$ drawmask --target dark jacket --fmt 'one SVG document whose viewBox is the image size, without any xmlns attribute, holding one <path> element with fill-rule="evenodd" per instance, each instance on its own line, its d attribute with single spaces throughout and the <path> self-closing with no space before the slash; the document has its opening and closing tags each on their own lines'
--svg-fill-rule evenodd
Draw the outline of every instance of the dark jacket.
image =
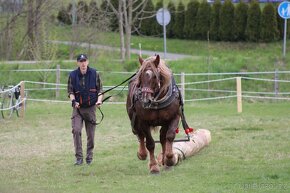
<svg viewBox="0 0 290 193">
<path fill-rule="evenodd" d="M 100 93 L 102 88 L 101 82 L 99 76 L 99 75 L 96 70 L 96 69 L 88 67 L 87 71 L 85 75 L 82 75 L 80 68 L 77 69 L 71 72 L 69 76 L 68 87 L 68 94 L 74 94 L 75 96 L 76 102 L 80 103 L 80 107 L 89 107 L 95 105 L 98 99 L 98 93 Z"/>
</svg>

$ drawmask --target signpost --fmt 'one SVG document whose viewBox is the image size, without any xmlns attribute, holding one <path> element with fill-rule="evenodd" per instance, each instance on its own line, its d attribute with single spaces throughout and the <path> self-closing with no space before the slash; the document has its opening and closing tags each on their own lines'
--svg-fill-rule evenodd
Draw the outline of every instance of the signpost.
<svg viewBox="0 0 290 193">
<path fill-rule="evenodd" d="M 164 60 L 166 57 L 166 25 L 168 25 L 171 19 L 171 16 L 169 11 L 165 8 L 161 8 L 157 11 L 156 16 L 156 18 L 158 23 L 163 26 L 164 42 Z"/>
<path fill-rule="evenodd" d="M 284 20 L 284 33 L 283 50 L 283 56 L 285 59 L 286 51 L 286 44 L 287 28 L 287 19 L 289 19 L 290 17 L 290 2 L 286 1 L 285 1 L 281 3 L 280 3 L 278 7 L 278 13 Z"/>
</svg>

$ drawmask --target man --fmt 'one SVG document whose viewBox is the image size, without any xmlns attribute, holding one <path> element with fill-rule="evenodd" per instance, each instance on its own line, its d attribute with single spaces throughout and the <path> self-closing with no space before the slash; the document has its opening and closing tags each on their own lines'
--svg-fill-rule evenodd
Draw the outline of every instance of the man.
<svg viewBox="0 0 290 193">
<path fill-rule="evenodd" d="M 77 56 L 77 62 L 78 68 L 71 72 L 69 76 L 68 83 L 68 96 L 71 100 L 73 109 L 71 118 L 72 122 L 72 131 L 74 143 L 76 160 L 75 165 L 79 165 L 83 164 L 82 141 L 81 135 L 82 131 L 83 123 L 85 123 L 86 132 L 87 136 L 87 146 L 86 163 L 91 164 L 93 159 L 94 139 L 96 123 L 96 108 L 101 107 L 103 95 L 101 94 L 102 90 L 102 85 L 100 77 L 98 72 L 94 69 L 89 67 L 89 62 L 88 58 L 85 54 L 81 54 Z"/>
</svg>

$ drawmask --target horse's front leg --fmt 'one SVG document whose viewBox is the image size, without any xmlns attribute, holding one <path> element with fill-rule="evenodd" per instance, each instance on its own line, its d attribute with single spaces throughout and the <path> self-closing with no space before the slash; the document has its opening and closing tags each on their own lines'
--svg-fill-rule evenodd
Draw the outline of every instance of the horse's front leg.
<svg viewBox="0 0 290 193">
<path fill-rule="evenodd" d="M 138 135 L 139 145 L 138 151 L 137 153 L 137 157 L 141 160 L 146 160 L 147 156 L 147 151 L 145 147 L 145 138 L 143 134 L 138 134 L 137 137 Z"/>
<path fill-rule="evenodd" d="M 160 169 L 158 165 L 154 155 L 155 143 L 153 138 L 152 137 L 151 132 L 149 127 L 147 130 L 146 128 L 146 147 L 149 152 L 150 157 L 149 164 L 150 173 L 152 174 L 156 174 L 160 172 Z"/>
<path fill-rule="evenodd" d="M 178 125 L 179 117 L 178 115 L 170 124 L 167 131 L 166 136 L 166 142 L 164 156 L 164 162 L 165 166 L 174 166 L 176 163 L 176 159 L 173 153 L 173 151 L 172 147 L 175 137 L 176 134 L 175 131 Z"/>
<path fill-rule="evenodd" d="M 158 159 L 158 163 L 162 165 L 164 165 L 164 158 L 166 147 L 166 138 L 168 127 L 169 126 L 162 126 L 161 130 L 160 131 L 160 142 L 162 147 L 162 151 L 160 155 L 159 155 L 157 159 Z"/>
</svg>

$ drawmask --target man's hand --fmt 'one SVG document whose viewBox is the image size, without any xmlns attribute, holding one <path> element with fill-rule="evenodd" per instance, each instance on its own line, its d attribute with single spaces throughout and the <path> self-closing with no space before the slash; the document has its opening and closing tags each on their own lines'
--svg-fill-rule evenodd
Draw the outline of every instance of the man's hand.
<svg viewBox="0 0 290 193">
<path fill-rule="evenodd" d="M 102 101 L 97 101 L 96 103 L 96 107 L 99 108 L 100 108 L 101 104 L 102 106 Z"/>
<path fill-rule="evenodd" d="M 75 108 L 80 108 L 80 106 L 78 102 L 77 103 L 75 99 L 73 99 L 72 102 L 72 107 Z"/>
</svg>

